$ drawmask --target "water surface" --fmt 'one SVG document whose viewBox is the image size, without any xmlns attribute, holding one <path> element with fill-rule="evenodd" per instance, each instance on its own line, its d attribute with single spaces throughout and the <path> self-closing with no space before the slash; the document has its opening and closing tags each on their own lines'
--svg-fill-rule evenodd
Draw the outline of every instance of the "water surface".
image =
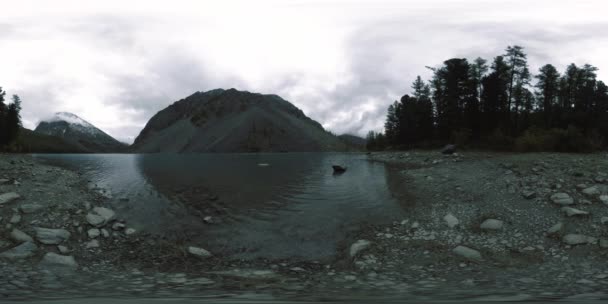
<svg viewBox="0 0 608 304">
<path fill-rule="evenodd" d="M 368 224 L 386 224 L 403 216 L 402 206 L 392 197 L 387 184 L 385 164 L 367 161 L 367 155 L 348 153 L 270 153 L 265 154 L 92 154 L 34 155 L 48 162 L 78 170 L 89 182 L 91 187 L 105 194 L 114 208 L 129 224 L 140 230 L 157 234 L 187 232 L 194 244 L 222 254 L 240 258 L 286 258 L 312 260 L 328 258 L 334 255 L 339 244 Z M 332 164 L 340 164 L 349 167 L 345 174 L 333 175 Z M 206 224 L 202 219 L 210 215 L 215 224 Z"/>
</svg>

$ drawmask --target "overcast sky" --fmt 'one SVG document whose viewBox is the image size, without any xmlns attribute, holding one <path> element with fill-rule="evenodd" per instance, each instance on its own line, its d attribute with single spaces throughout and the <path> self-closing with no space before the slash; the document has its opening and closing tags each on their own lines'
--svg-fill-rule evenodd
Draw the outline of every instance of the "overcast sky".
<svg viewBox="0 0 608 304">
<path fill-rule="evenodd" d="M 152 1 L 136 1 L 0 0 L 0 85 L 10 94 L 19 94 L 23 100 L 23 115 L 25 127 L 34 128 L 38 121 L 58 111 L 72 111 L 120 140 L 131 142 L 151 116 L 172 103 L 195 92 L 219 88 L 235 88 L 254 92 L 278 94 L 335 133 L 364 134 L 371 129 L 381 130 L 387 105 L 402 95 L 410 92 L 410 84 L 418 74 L 428 79 L 430 75 L 425 66 L 435 66 L 452 57 L 474 58 L 480 56 L 489 59 L 502 53 L 507 45 L 521 45 L 526 48 L 532 70 L 536 72 L 542 64 L 552 63 L 562 70 L 569 63 L 590 63 L 598 67 L 600 79 L 608 80 L 608 4 L 604 1 L 519 0 L 331 1 Z"/>
</svg>

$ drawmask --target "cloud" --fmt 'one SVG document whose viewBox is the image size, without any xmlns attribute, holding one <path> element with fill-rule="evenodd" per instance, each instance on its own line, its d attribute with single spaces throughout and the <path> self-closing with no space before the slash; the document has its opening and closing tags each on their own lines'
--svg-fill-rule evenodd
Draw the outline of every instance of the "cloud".
<svg viewBox="0 0 608 304">
<path fill-rule="evenodd" d="M 480 56 L 489 60 L 502 53 L 507 45 L 520 44 L 526 48 L 533 73 L 544 63 L 552 63 L 561 69 L 571 62 L 594 64 L 600 68 L 599 77 L 608 78 L 608 59 L 603 52 L 608 46 L 608 35 L 602 11 L 606 6 L 603 1 L 590 1 L 573 6 L 569 1 L 541 0 L 532 3 L 516 0 L 482 1 L 478 0 L 380 1 L 314 1 L 300 2 L 264 1 L 253 4 L 246 1 L 211 2 L 180 0 L 169 3 L 162 1 L 106 1 L 93 3 L 65 0 L 53 5 L 32 5 L 32 0 L 24 0 L 7 6 L 0 27 L 1 85 L 12 94 L 19 94 L 25 102 L 23 115 L 27 127 L 33 128 L 39 119 L 57 111 L 74 112 L 119 139 L 129 141 L 134 139 L 150 117 L 170 104 L 195 92 L 219 88 L 234 88 L 282 96 L 333 132 L 365 135 L 368 130 L 381 130 L 387 105 L 409 92 L 411 84 L 417 75 L 430 79 L 431 73 L 424 66 L 435 66 L 452 57 L 475 58 Z"/>
</svg>

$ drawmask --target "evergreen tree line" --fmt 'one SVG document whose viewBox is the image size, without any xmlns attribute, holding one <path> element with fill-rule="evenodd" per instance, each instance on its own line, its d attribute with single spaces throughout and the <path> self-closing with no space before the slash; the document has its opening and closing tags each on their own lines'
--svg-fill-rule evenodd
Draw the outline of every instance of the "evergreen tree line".
<svg viewBox="0 0 608 304">
<path fill-rule="evenodd" d="M 504 55 L 496 56 L 490 64 L 484 59 L 478 58 L 471 62 L 466 59 L 456 58 L 445 61 L 442 66 L 436 68 L 426 67 L 433 71 L 433 78 L 426 83 L 418 76 L 412 86 L 412 93 L 391 104 L 388 108 L 384 133 L 369 132 L 368 138 L 368 149 L 407 148 L 450 142 L 460 145 L 472 145 L 488 148 L 531 151 L 586 151 L 602 148 L 608 131 L 608 86 L 597 78 L 597 68 L 588 64 L 581 66 L 570 64 L 562 75 L 552 64 L 543 65 L 534 77 L 529 70 L 526 54 L 521 46 L 508 46 Z"/>
<path fill-rule="evenodd" d="M 16 141 L 21 127 L 21 119 L 20 115 L 21 107 L 21 99 L 16 95 L 12 95 L 12 102 L 8 104 L 5 103 L 6 92 L 0 87 L 0 149 L 5 148 Z"/>
</svg>

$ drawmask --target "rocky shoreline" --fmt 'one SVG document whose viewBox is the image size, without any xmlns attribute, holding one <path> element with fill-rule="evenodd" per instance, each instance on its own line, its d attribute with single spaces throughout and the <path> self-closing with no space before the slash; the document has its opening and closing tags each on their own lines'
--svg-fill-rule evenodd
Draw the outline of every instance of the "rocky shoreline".
<svg viewBox="0 0 608 304">
<path fill-rule="evenodd" d="M 103 195 L 90 189 L 76 172 L 42 164 L 25 155 L 0 155 L 0 299 L 24 299 L 55 297 L 108 296 L 155 297 L 160 296 L 247 296 L 256 298 L 333 299 L 370 297 L 416 299 L 561 299 L 565 298 L 606 299 L 604 292 L 608 286 L 608 266 L 605 262 L 608 254 L 608 201 L 608 159 L 607 155 L 469 153 L 444 156 L 436 152 L 371 153 L 368 159 L 387 163 L 391 190 L 407 207 L 408 217 L 389 226 L 363 228 L 332 262 L 246 261 L 224 259 L 185 240 L 167 240 L 135 230 L 110 207 Z"/>
</svg>

